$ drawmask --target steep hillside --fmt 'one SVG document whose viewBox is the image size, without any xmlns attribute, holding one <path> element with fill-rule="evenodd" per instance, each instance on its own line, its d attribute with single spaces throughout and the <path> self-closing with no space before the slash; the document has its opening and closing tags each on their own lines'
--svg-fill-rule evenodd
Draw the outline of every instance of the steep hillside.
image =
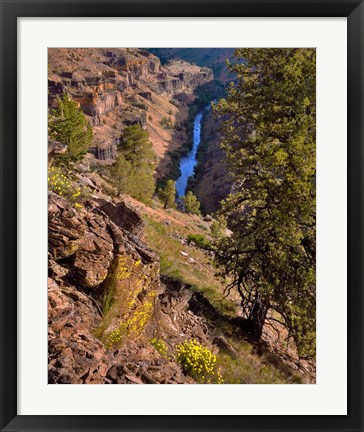
<svg viewBox="0 0 364 432">
<path fill-rule="evenodd" d="M 205 50 L 205 64 L 197 65 L 175 58 L 162 65 L 160 59 L 148 51 L 140 49 L 92 49 L 49 49 L 48 233 L 48 383 L 53 384 L 146 384 L 299 383 L 315 381 L 315 362 L 299 357 L 298 350 L 284 327 L 280 325 L 271 313 L 264 317 L 264 330 L 260 339 L 255 339 L 248 324 L 249 316 L 242 307 L 242 294 L 232 288 L 230 274 L 219 274 L 216 259 L 218 255 L 217 239 L 229 241 L 233 235 L 222 222 L 201 214 L 198 207 L 187 206 L 188 200 L 177 200 L 171 172 L 178 166 L 180 154 L 187 145 L 190 134 L 196 132 L 190 119 L 210 101 L 215 82 L 212 70 L 204 66 L 214 59 L 219 62 L 230 50 Z M 212 213 L 217 209 L 220 201 L 232 188 L 220 146 L 216 120 L 211 112 L 204 117 L 196 179 L 191 185 L 207 212 Z M 168 179 L 163 190 L 154 180 Z M 204 51 L 196 49 L 196 63 Z M 84 142 L 91 143 L 89 148 L 83 148 Z"/>
<path fill-rule="evenodd" d="M 193 340 L 207 349 L 216 360 L 216 369 L 226 383 L 297 383 L 311 379 L 312 367 L 296 358 L 294 351 L 282 362 L 282 352 L 274 353 L 276 337 L 273 333 L 267 340 L 267 345 L 255 346 L 251 344 L 241 324 L 234 321 L 239 303 L 233 295 L 221 302 L 225 286 L 215 277 L 210 253 L 187 239 L 191 233 L 209 236 L 210 222 L 172 210 L 166 210 L 156 201 L 151 208 L 125 195 L 122 199 L 112 199 L 100 191 L 94 189 L 93 196 L 84 201 L 81 208 L 55 193 L 49 192 L 49 261 L 48 296 L 49 384 L 176 384 L 201 382 L 202 378 L 186 372 L 183 365 L 178 359 L 178 345 Z M 85 177 L 98 184 L 100 180 L 96 174 L 82 172 Z"/>
<path fill-rule="evenodd" d="M 195 193 L 202 205 L 204 212 L 210 214 L 215 213 L 220 207 L 221 202 L 230 192 L 232 185 L 232 180 L 228 172 L 224 153 L 220 146 L 220 137 L 218 131 L 218 124 L 212 110 L 205 115 L 202 124 L 201 142 L 198 153 L 198 163 L 195 172 L 194 178 L 189 181 L 189 188 Z"/>
<path fill-rule="evenodd" d="M 49 107 L 55 107 L 58 96 L 64 93 L 69 94 L 73 100 L 77 101 L 93 126 L 94 138 L 94 147 L 90 150 L 97 162 L 102 161 L 108 165 L 116 158 L 117 150 L 124 127 L 137 124 L 148 130 L 157 159 L 156 177 L 160 178 L 166 175 L 171 165 L 171 154 L 175 154 L 187 141 L 187 123 L 188 105 L 194 98 L 193 91 L 198 87 L 213 80 L 212 70 L 180 61 L 167 66 L 162 66 L 158 58 L 145 50 L 137 49 L 94 49 L 60 48 L 48 50 L 48 71 Z M 178 100 L 174 98 L 178 94 Z"/>
</svg>

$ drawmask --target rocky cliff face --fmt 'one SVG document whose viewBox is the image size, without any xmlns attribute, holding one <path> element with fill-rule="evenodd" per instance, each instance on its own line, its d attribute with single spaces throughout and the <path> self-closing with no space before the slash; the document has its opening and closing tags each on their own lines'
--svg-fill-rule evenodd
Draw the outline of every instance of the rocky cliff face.
<svg viewBox="0 0 364 432">
<path fill-rule="evenodd" d="M 74 383 L 194 383 L 193 379 L 185 375 L 176 361 L 169 356 L 159 354 L 147 340 L 154 335 L 162 335 L 171 352 L 175 344 L 192 337 L 211 347 L 215 352 L 219 349 L 213 345 L 214 326 L 213 321 L 215 312 L 211 305 L 200 294 L 194 294 L 190 287 L 167 278 L 160 280 L 158 256 L 139 240 L 143 230 L 143 223 L 137 212 L 122 202 L 116 203 L 93 197 L 82 210 L 76 211 L 67 200 L 53 193 L 49 193 L 49 227 L 48 328 L 49 350 L 49 383 L 65 384 Z M 108 295 L 111 291 L 118 307 L 107 306 Z"/>
<path fill-rule="evenodd" d="M 171 151 L 172 133 L 161 128 L 160 122 L 163 117 L 170 117 L 179 123 L 186 118 L 186 109 L 182 106 L 177 109 L 170 100 L 177 94 L 182 93 L 191 94 L 195 88 L 213 79 L 213 74 L 211 70 L 180 61 L 162 67 L 159 59 L 147 51 L 140 49 L 112 49 L 90 48 L 80 49 L 58 48 L 48 50 L 49 71 L 48 75 L 49 107 L 55 107 L 57 97 L 66 92 L 79 104 L 93 126 L 94 136 L 94 146 L 90 152 L 99 160 L 113 160 L 116 156 L 116 150 L 123 130 L 126 126 L 137 124 L 151 132 L 151 140 L 154 145 L 156 154 L 162 159 L 167 151 Z M 174 136 L 177 148 L 182 143 Z"/>
<path fill-rule="evenodd" d="M 122 94 L 127 88 L 131 88 L 138 81 L 146 80 L 153 75 L 157 76 L 161 68 L 158 58 L 140 50 L 133 50 L 131 55 L 127 49 L 104 50 L 100 49 L 60 49 L 49 49 L 49 60 L 50 70 L 48 83 L 50 103 L 54 103 L 55 96 L 66 92 L 79 103 L 84 113 L 92 117 L 93 125 L 99 125 L 103 115 L 121 105 L 123 98 Z"/>
<path fill-rule="evenodd" d="M 197 66 L 181 60 L 173 60 L 163 67 L 161 73 L 159 73 L 159 79 L 154 87 L 157 92 L 171 95 L 181 93 L 188 93 L 196 88 L 213 80 L 213 74 L 211 69 Z"/>
</svg>

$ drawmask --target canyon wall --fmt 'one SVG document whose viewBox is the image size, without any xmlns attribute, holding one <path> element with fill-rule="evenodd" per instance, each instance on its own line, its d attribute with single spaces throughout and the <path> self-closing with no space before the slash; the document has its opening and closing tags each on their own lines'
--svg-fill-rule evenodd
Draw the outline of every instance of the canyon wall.
<svg viewBox="0 0 364 432">
<path fill-rule="evenodd" d="M 93 127 L 94 143 L 89 152 L 98 160 L 113 162 L 117 155 L 117 147 L 125 127 L 136 124 L 148 130 L 157 158 L 157 177 L 165 175 L 171 162 L 168 154 L 181 147 L 188 137 L 182 127 L 187 118 L 188 103 L 194 98 L 193 92 L 197 87 L 213 80 L 212 70 L 193 65 L 183 61 L 178 61 L 162 66 L 159 59 L 148 51 L 140 49 L 64 48 L 53 48 L 48 50 L 48 88 L 50 110 L 56 106 L 58 96 L 66 93 L 77 102 Z M 177 124 L 178 130 L 164 128 L 161 122 L 165 118 L 170 119 L 172 124 Z M 181 94 L 185 95 L 178 100 L 173 97 Z"/>
</svg>

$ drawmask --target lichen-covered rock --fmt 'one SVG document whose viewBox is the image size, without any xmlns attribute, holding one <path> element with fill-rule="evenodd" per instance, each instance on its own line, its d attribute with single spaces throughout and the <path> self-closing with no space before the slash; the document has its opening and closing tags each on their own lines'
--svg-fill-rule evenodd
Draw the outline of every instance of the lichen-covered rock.
<svg viewBox="0 0 364 432">
<path fill-rule="evenodd" d="M 111 347 L 128 337 L 137 337 L 141 335 L 146 325 L 150 319 L 154 311 L 157 292 L 159 285 L 159 262 L 153 261 L 148 264 L 143 264 L 141 259 L 136 259 L 129 255 L 119 255 L 115 261 L 112 270 L 110 271 L 103 287 L 106 292 L 111 294 L 115 302 L 115 306 L 110 311 L 114 319 L 110 328 L 104 329 L 103 333 L 107 335 L 105 340 L 106 346 Z"/>
</svg>

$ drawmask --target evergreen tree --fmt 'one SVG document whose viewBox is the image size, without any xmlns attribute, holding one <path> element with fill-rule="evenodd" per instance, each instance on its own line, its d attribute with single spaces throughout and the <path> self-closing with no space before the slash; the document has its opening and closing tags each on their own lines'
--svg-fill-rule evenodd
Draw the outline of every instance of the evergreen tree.
<svg viewBox="0 0 364 432">
<path fill-rule="evenodd" d="M 119 156 L 117 161 L 113 166 L 110 171 L 114 181 L 120 193 L 126 193 L 143 202 L 149 203 L 155 191 L 154 168 L 155 157 L 151 143 L 150 144 L 148 133 L 138 125 L 134 125 L 126 128 L 123 132 L 123 137 L 119 149 Z"/>
<path fill-rule="evenodd" d="M 192 191 L 188 191 L 188 192 L 185 197 L 182 198 L 184 208 L 187 213 L 195 214 L 199 215 L 200 213 L 200 203 L 197 198 L 193 193 Z"/>
<path fill-rule="evenodd" d="M 110 169 L 110 173 L 116 186 L 118 190 L 119 195 L 123 193 L 130 193 L 132 189 L 133 181 L 133 169 L 131 163 L 125 159 L 125 156 L 121 153 L 120 153 L 115 164 L 114 163 Z"/>
<path fill-rule="evenodd" d="M 126 159 L 131 163 L 134 169 L 142 168 L 147 168 L 149 172 L 154 169 L 154 161 L 155 157 L 152 146 L 149 140 L 149 136 L 147 131 L 143 129 L 138 125 L 132 125 L 124 129 L 122 139 L 118 150 L 123 153 Z"/>
<path fill-rule="evenodd" d="M 68 145 L 68 150 L 64 155 L 60 155 L 59 158 L 64 162 L 81 160 L 91 145 L 93 135 L 91 126 L 76 102 L 71 99 L 67 94 L 63 94 L 63 98 L 57 98 L 57 108 L 50 113 L 49 120 L 49 134 L 50 138 Z"/>
<path fill-rule="evenodd" d="M 215 247 L 216 261 L 221 269 L 221 274 L 233 278 L 228 289 L 236 288 L 241 297 L 241 304 L 247 318 L 248 327 L 255 338 L 260 339 L 267 315 L 281 322 L 295 340 L 300 356 L 313 356 L 315 351 L 315 237 L 316 233 L 315 200 L 315 94 L 315 49 L 238 49 L 235 54 L 238 61 L 230 66 L 238 78 L 237 85 L 231 84 L 227 98 L 219 101 L 214 109 L 223 122 L 222 143 L 235 183 L 234 192 L 223 203 L 221 214 L 227 218 L 232 235 L 221 239 Z M 274 316 L 268 313 L 270 309 L 276 311 Z"/>
<path fill-rule="evenodd" d="M 175 202 L 176 196 L 176 182 L 171 179 L 170 179 L 168 180 L 167 180 L 165 188 L 160 190 L 160 197 L 164 205 L 164 208 L 175 208 L 176 206 Z"/>
</svg>

